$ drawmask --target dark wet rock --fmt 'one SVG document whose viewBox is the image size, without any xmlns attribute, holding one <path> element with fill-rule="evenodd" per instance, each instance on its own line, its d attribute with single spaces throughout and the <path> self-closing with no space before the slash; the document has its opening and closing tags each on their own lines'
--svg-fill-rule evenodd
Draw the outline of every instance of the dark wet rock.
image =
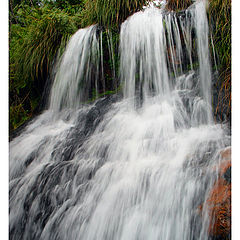
<svg viewBox="0 0 240 240">
<path fill-rule="evenodd" d="M 231 167 L 228 167 L 224 174 L 223 173 L 223 177 L 230 185 L 231 181 Z"/>
<path fill-rule="evenodd" d="M 100 152 L 98 161 L 93 168 L 88 166 L 78 168 L 81 162 L 71 161 L 76 154 L 85 155 L 83 144 L 94 132 L 106 113 L 108 112 L 114 102 L 118 101 L 118 95 L 113 95 L 98 100 L 88 112 L 79 115 L 76 123 L 70 130 L 64 141 L 56 143 L 55 150 L 51 155 L 51 161 L 44 165 L 27 191 L 25 199 L 21 199 L 24 210 L 20 220 L 14 223 L 9 230 L 10 235 L 10 239 L 39 239 L 43 230 L 51 217 L 60 207 L 65 206 L 65 210 L 76 204 L 76 198 L 80 203 L 90 186 L 91 180 L 95 175 L 98 169 L 104 164 L 107 151 L 107 147 Z M 12 181 L 9 194 L 10 203 L 18 193 L 18 187 L 25 185 L 25 181 L 20 174 L 18 179 Z M 34 161 L 40 157 L 41 148 L 48 144 L 48 137 L 42 141 L 38 150 L 30 154 L 25 163 L 26 168 L 31 165 Z M 55 221 L 61 221 L 61 214 Z M 73 184 L 73 175 L 75 181 Z M 51 230 L 54 231 L 54 225 Z M 57 231 L 53 234 L 57 235 Z M 73 198 L 73 195 L 78 196 Z M 11 212 L 11 203 L 10 210 Z"/>
<path fill-rule="evenodd" d="M 60 142 L 56 143 L 55 151 L 52 154 L 52 158 L 58 161 L 67 161 L 72 160 L 75 155 L 77 151 L 83 151 L 80 149 L 86 139 L 90 137 L 96 129 L 99 124 L 102 120 L 104 116 L 108 111 L 113 103 L 118 100 L 118 95 L 112 95 L 105 98 L 98 100 L 92 108 L 84 116 L 81 112 L 78 118 L 78 122 L 70 130 L 65 140 Z"/>
</svg>

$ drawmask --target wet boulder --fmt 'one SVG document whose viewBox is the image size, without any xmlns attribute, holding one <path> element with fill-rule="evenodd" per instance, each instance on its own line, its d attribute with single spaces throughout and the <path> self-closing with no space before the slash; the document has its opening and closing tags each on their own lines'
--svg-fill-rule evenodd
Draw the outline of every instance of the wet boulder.
<svg viewBox="0 0 240 240">
<path fill-rule="evenodd" d="M 222 159 L 221 163 L 219 167 L 219 176 L 217 180 L 213 186 L 208 196 L 207 203 L 209 210 L 210 223 L 208 231 L 212 240 L 222 239 L 221 240 L 227 239 L 231 239 L 231 148 L 227 148 L 220 153 Z"/>
</svg>

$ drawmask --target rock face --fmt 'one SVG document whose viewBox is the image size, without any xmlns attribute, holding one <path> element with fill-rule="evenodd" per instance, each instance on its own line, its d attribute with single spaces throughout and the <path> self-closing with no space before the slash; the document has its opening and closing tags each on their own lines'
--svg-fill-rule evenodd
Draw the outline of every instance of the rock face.
<svg viewBox="0 0 240 240">
<path fill-rule="evenodd" d="M 220 164 L 219 171 L 219 178 L 215 183 L 209 195 L 207 202 L 209 209 L 210 224 L 209 227 L 209 235 L 212 237 L 210 238 L 215 240 L 220 239 L 222 240 L 227 239 L 231 239 L 231 148 L 227 148 L 221 152 L 222 163 Z"/>
</svg>

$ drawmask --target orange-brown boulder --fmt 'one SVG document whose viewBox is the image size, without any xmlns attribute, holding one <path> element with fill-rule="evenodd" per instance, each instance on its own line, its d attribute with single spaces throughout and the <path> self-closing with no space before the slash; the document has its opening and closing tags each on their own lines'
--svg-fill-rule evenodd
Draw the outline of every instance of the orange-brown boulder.
<svg viewBox="0 0 240 240">
<path fill-rule="evenodd" d="M 209 235 L 214 239 L 230 239 L 231 231 L 231 149 L 229 148 L 221 152 L 222 163 L 220 164 L 219 171 L 219 177 L 209 194 L 207 201 L 209 212 L 210 221 L 209 230 Z"/>
</svg>

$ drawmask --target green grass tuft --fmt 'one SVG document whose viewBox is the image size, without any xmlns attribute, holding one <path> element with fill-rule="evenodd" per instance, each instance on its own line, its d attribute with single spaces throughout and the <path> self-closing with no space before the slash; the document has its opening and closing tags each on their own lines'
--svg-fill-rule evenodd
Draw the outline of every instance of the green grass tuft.
<svg viewBox="0 0 240 240">
<path fill-rule="evenodd" d="M 45 83 L 52 69 L 52 64 L 59 51 L 65 47 L 66 43 L 72 34 L 77 31 L 81 23 L 79 14 L 75 12 L 72 14 L 64 10 L 46 5 L 42 6 L 34 7 L 25 4 L 21 4 L 16 6 L 13 11 L 14 21 L 10 22 L 9 43 L 10 48 L 9 55 L 9 100 L 10 110 L 9 114 L 10 124 L 10 130 L 17 128 L 22 122 L 31 117 L 38 104 L 38 103 L 43 91 Z"/>
<path fill-rule="evenodd" d="M 209 0 L 209 23 L 211 27 L 213 38 L 214 45 L 217 55 L 219 66 L 219 79 L 220 91 L 218 99 L 218 106 L 215 113 L 222 114 L 224 111 L 230 119 L 231 111 L 231 0 Z"/>
<path fill-rule="evenodd" d="M 89 25 L 97 23 L 102 26 L 106 27 L 107 28 L 114 27 L 118 27 L 126 18 L 139 10 L 141 10 L 144 5 L 148 1 L 144 0 L 88 0 L 86 1 L 85 10 L 86 14 L 84 20 L 86 25 Z"/>
<path fill-rule="evenodd" d="M 168 0 L 166 5 L 166 9 L 170 10 L 171 11 L 176 11 L 176 12 L 186 9 L 192 4 L 192 0 Z"/>
</svg>

